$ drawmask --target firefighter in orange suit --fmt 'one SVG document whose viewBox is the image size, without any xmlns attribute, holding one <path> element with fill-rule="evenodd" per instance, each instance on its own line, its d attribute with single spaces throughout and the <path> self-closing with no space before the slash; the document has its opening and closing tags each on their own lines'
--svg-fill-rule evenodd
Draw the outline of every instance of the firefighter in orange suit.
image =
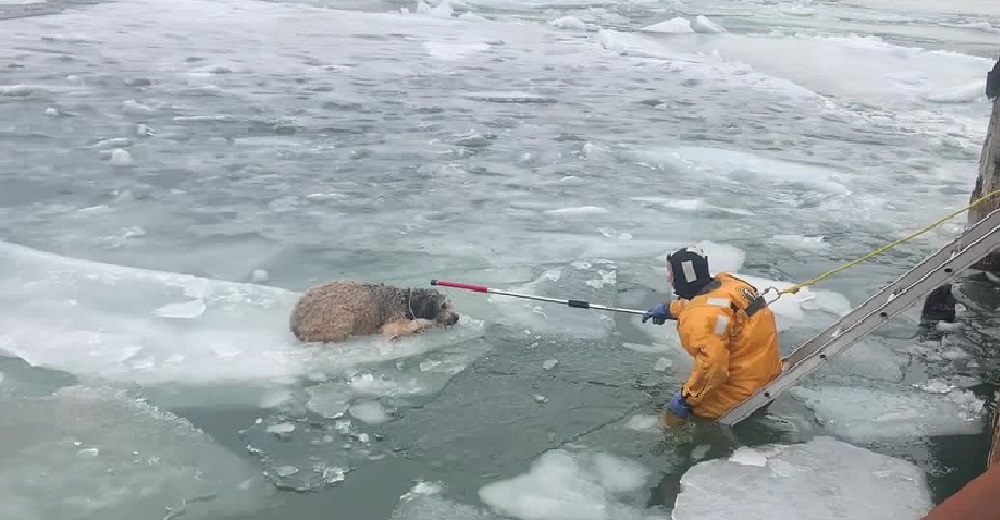
<svg viewBox="0 0 1000 520">
<path fill-rule="evenodd" d="M 691 247 L 676 251 L 667 257 L 667 278 L 679 299 L 659 305 L 643 315 L 642 322 L 652 319 L 654 324 L 661 325 L 668 319 L 676 320 L 682 346 L 694 359 L 693 370 L 684 385 L 671 399 L 670 410 L 682 420 L 690 415 L 715 420 L 778 376 L 782 369 L 782 364 L 775 317 L 763 298 L 752 285 L 728 273 L 719 273 L 711 277 L 707 257 L 699 248 Z"/>
</svg>

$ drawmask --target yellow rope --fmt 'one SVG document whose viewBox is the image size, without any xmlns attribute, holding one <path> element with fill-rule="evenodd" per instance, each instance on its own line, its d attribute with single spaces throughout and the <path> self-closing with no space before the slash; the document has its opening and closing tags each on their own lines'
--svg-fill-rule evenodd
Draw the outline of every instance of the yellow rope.
<svg viewBox="0 0 1000 520">
<path fill-rule="evenodd" d="M 780 296 L 786 294 L 797 294 L 802 288 L 813 285 L 849 268 L 881 254 L 898 245 L 904 243 L 929 231 L 954 217 L 979 205 L 988 199 L 1000 193 L 1000 187 L 960 209 L 955 211 L 918 231 L 878 248 L 863 256 L 828 272 L 822 274 L 805 282 L 794 285 L 786 289 L 778 291 Z"/>
</svg>

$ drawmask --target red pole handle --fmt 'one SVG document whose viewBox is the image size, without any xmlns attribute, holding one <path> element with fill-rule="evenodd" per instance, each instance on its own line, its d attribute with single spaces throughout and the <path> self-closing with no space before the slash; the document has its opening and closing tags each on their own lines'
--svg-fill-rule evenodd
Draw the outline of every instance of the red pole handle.
<svg viewBox="0 0 1000 520">
<path fill-rule="evenodd" d="M 431 280 L 431 286 L 441 286 L 465 289 L 473 291 L 473 292 L 486 293 L 488 292 L 488 288 L 485 286 L 474 285 L 454 282 L 450 282 L 434 280 Z"/>
</svg>

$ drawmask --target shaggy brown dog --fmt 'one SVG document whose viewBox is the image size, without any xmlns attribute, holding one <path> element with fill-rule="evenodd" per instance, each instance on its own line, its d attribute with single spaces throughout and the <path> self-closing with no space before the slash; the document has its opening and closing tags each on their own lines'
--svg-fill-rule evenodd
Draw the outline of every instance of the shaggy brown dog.
<svg viewBox="0 0 1000 520">
<path fill-rule="evenodd" d="M 380 333 L 388 339 L 394 340 L 401 336 L 421 332 L 437 324 L 448 326 L 456 324 L 461 316 L 453 310 L 451 301 L 434 289 L 403 289 L 382 284 L 371 284 L 352 281 L 340 280 L 325 283 L 308 289 L 299 300 L 290 318 L 290 329 L 301 342 L 342 342 L 353 336 Z"/>
</svg>

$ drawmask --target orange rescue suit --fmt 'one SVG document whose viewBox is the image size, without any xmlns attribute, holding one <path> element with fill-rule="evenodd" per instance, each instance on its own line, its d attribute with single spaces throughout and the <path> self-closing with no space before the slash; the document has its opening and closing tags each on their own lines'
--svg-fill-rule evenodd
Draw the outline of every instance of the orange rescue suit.
<svg viewBox="0 0 1000 520">
<path fill-rule="evenodd" d="M 776 378 L 782 370 L 782 364 L 775 316 L 752 285 L 728 273 L 719 273 L 701 293 L 689 300 L 680 299 L 670 302 L 670 314 L 677 322 L 677 328 L 683 348 L 694 358 L 693 370 L 681 390 L 694 415 L 714 420 Z"/>
</svg>

